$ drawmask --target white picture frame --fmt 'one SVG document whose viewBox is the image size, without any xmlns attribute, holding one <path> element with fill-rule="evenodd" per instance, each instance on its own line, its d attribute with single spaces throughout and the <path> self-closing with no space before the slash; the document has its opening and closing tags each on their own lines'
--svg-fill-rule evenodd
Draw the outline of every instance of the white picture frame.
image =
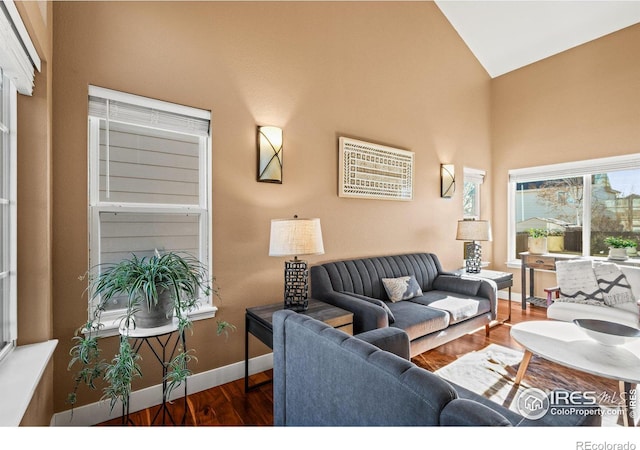
<svg viewBox="0 0 640 450">
<path fill-rule="evenodd" d="M 404 201 L 413 201 L 414 156 L 414 152 L 344 137 L 339 137 L 339 197 Z"/>
</svg>

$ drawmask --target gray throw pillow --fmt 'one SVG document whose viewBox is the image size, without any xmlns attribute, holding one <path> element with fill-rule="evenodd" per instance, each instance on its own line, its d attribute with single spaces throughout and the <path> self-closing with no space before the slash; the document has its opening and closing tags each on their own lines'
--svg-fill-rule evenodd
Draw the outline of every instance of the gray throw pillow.
<svg viewBox="0 0 640 450">
<path fill-rule="evenodd" d="M 388 318 L 389 324 L 395 323 L 395 317 L 392 312 L 386 304 L 381 300 L 374 298 L 365 296 L 350 292 L 343 291 L 341 293 L 355 297 L 363 300 L 378 306 L 384 309 L 387 314 Z"/>
<path fill-rule="evenodd" d="M 421 296 L 423 293 L 417 281 L 413 275 L 409 276 L 404 276 L 396 278 L 381 278 L 386 292 L 390 300 L 395 303 L 396 302 L 413 298 L 417 296 Z"/>
<path fill-rule="evenodd" d="M 482 281 L 477 278 L 467 277 L 460 275 L 441 274 L 434 280 L 433 287 L 434 290 L 448 291 L 470 296 L 476 296 L 480 288 Z"/>
</svg>

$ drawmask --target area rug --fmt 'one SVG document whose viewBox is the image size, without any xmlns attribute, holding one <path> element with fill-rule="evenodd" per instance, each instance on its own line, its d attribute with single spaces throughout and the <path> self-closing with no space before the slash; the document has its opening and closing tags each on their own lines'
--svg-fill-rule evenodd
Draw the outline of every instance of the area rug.
<svg viewBox="0 0 640 450">
<path fill-rule="evenodd" d="M 516 401 L 520 393 L 526 389 L 535 387 L 547 391 L 560 388 L 572 391 L 595 391 L 598 395 L 598 402 L 607 412 L 603 417 L 602 426 L 616 426 L 621 424 L 621 418 L 617 404 L 620 400 L 616 381 L 597 378 L 559 366 L 534 355 L 529 364 L 524 379 L 518 387 L 514 382 L 523 355 L 522 351 L 494 344 L 490 344 L 483 349 L 465 354 L 451 363 L 434 372 L 443 378 L 466 388 L 518 413 Z"/>
</svg>

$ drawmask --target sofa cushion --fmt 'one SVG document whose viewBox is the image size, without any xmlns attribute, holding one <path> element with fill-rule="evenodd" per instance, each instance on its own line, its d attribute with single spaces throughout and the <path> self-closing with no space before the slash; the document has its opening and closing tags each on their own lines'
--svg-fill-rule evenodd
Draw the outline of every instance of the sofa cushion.
<svg viewBox="0 0 640 450">
<path fill-rule="evenodd" d="M 451 292 L 434 290 L 423 294 L 422 296 L 410 300 L 412 302 L 427 306 L 447 312 L 450 316 L 450 324 L 454 324 L 490 311 L 490 304 L 488 300 L 480 297 L 469 297 L 464 295 Z"/>
<path fill-rule="evenodd" d="M 560 261 L 556 262 L 556 274 L 558 285 L 560 288 L 560 297 L 555 301 L 566 302 L 582 303 L 600 306 L 606 306 L 604 299 L 596 278 L 591 260 L 582 260 L 578 260 Z"/>
<path fill-rule="evenodd" d="M 444 311 L 433 308 L 429 308 L 411 301 L 403 301 L 389 304 L 389 308 L 393 313 L 396 319 L 392 326 L 403 329 L 412 341 L 425 335 L 445 329 L 450 325 L 450 315 Z"/>
<path fill-rule="evenodd" d="M 395 323 L 395 317 L 392 312 L 384 301 L 350 292 L 343 291 L 342 293 L 348 295 L 358 298 L 378 306 L 384 309 L 387 314 L 388 318 L 389 324 Z"/>
<path fill-rule="evenodd" d="M 404 276 L 396 278 L 382 278 L 383 284 L 389 298 L 392 302 L 396 302 L 410 299 L 417 296 L 422 295 L 422 291 L 414 276 Z"/>
<path fill-rule="evenodd" d="M 625 303 L 635 303 L 635 299 L 628 280 L 625 275 L 615 263 L 595 263 L 593 269 L 599 286 L 602 291 L 605 304 L 609 306 Z"/>
<path fill-rule="evenodd" d="M 461 275 L 441 274 L 434 280 L 433 287 L 434 290 L 449 291 L 471 296 L 476 296 L 480 287 L 482 282 L 480 279 L 468 277 Z M 465 280 L 462 283 L 461 280 Z"/>
</svg>

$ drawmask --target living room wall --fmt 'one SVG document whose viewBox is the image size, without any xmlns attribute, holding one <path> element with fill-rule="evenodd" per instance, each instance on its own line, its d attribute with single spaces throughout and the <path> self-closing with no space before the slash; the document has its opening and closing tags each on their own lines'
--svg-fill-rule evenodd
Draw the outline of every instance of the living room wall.
<svg viewBox="0 0 640 450">
<path fill-rule="evenodd" d="M 33 95 L 19 95 L 17 108 L 18 118 L 18 172 L 17 176 L 18 202 L 18 287 L 18 337 L 17 344 L 21 346 L 46 341 L 53 338 L 52 281 L 52 196 L 51 192 L 52 154 L 52 52 L 53 42 L 51 5 L 47 2 L 15 2 L 16 6 L 41 61 L 41 70 L 35 74 Z M 21 426 L 44 426 L 49 425 L 54 406 L 53 394 L 54 388 L 53 365 L 50 361 L 44 372 L 21 422 Z"/>
<path fill-rule="evenodd" d="M 508 170 L 518 168 L 568 162 L 640 152 L 640 61 L 637 57 L 640 51 L 640 25 L 635 25 L 492 80 L 491 98 L 493 199 L 494 251 L 496 267 L 506 271 L 507 251 L 507 196 Z M 536 283 L 536 295 L 544 296 L 542 288 L 556 285 L 555 275 L 551 273 L 540 273 Z M 516 292 L 520 291 L 520 279 L 518 271 L 514 279 Z"/>
<path fill-rule="evenodd" d="M 188 344 L 196 349 L 198 361 L 191 369 L 199 373 L 243 360 L 244 309 L 282 300 L 284 258 L 268 257 L 270 219 L 294 216 L 320 217 L 326 254 L 307 258 L 311 264 L 344 258 L 419 251 L 437 252 L 446 270 L 462 265 L 462 243 L 455 240 L 456 221 L 461 218 L 461 183 L 463 165 L 489 171 L 482 198 L 483 216 L 491 217 L 490 78 L 433 2 L 54 2 L 54 64 L 53 287 L 55 337 L 61 340 L 55 356 L 55 411 L 66 410 L 65 398 L 73 383 L 67 367 L 72 334 L 86 320 L 85 284 L 77 278 L 87 270 L 87 88 L 90 84 L 212 111 L 213 221 L 213 269 L 222 294 L 217 317 L 236 324 L 239 330 L 227 340 L 215 337 L 215 320 L 197 321 Z M 346 199 L 338 197 L 338 139 L 342 135 L 415 152 L 414 199 L 409 202 Z M 256 183 L 256 125 L 277 125 L 284 129 L 284 184 Z M 459 186 L 453 199 L 440 199 L 439 164 L 455 163 Z M 81 392 L 80 404 L 96 401 L 101 393 Z M 152 377 L 136 385 L 136 389 L 159 381 Z M 253 356 L 269 351 L 265 347 L 253 346 Z M 485 247 L 484 258 L 492 259 L 490 246 Z"/>
</svg>

